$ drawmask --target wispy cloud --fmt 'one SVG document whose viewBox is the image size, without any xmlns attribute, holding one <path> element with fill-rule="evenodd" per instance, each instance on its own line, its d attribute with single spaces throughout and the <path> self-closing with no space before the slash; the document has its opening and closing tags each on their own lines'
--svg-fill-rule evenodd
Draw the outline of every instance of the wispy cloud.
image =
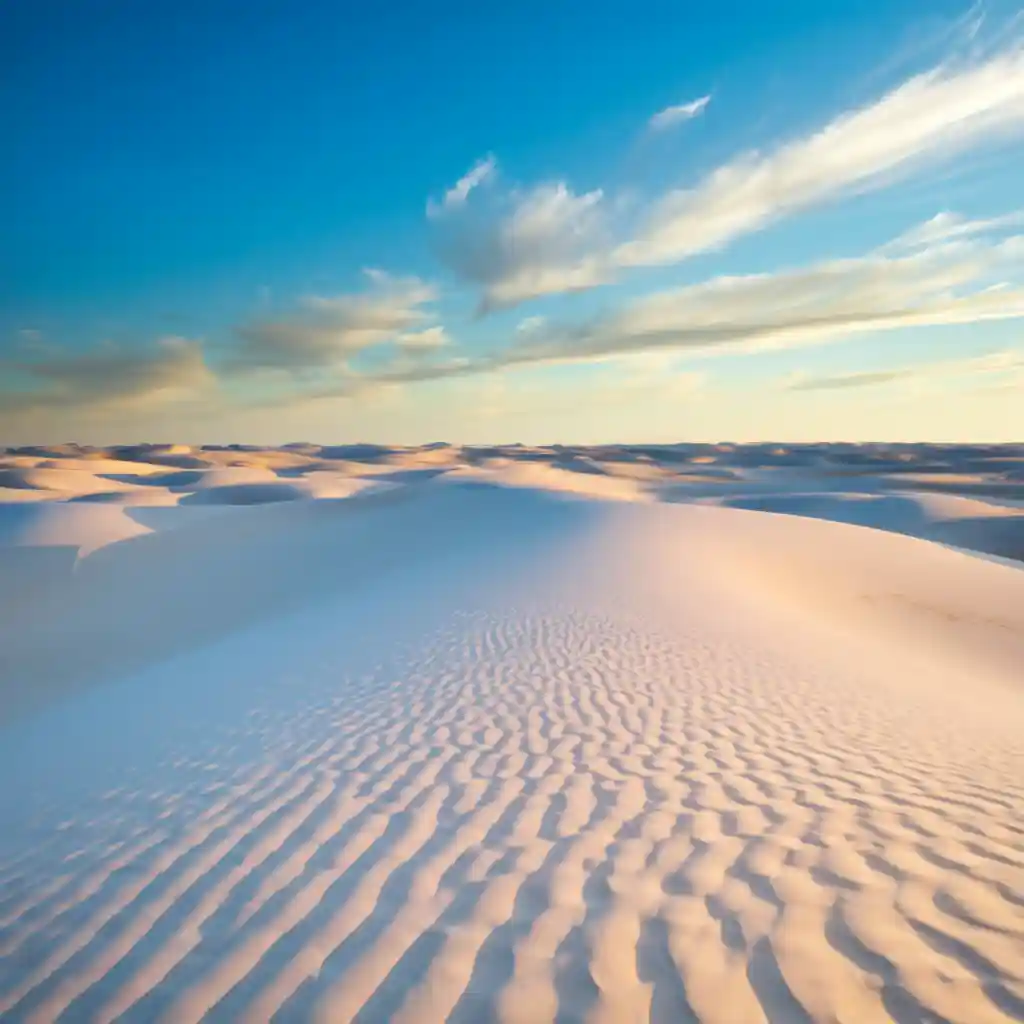
<svg viewBox="0 0 1024 1024">
<path fill-rule="evenodd" d="M 436 217 L 463 206 L 473 190 L 494 176 L 497 171 L 497 160 L 493 155 L 489 155 L 480 160 L 445 193 L 440 202 L 429 199 L 427 205 L 427 214 L 431 217 Z"/>
<path fill-rule="evenodd" d="M 854 389 L 885 384 L 914 375 L 916 370 L 909 368 L 884 371 L 849 372 L 831 375 L 809 376 L 799 376 L 792 379 L 787 385 L 788 390 L 804 391 Z"/>
<path fill-rule="evenodd" d="M 520 334 L 534 332 L 543 327 L 546 322 L 546 318 L 538 315 L 535 315 L 526 317 L 519 321 L 516 327 L 516 331 Z"/>
<path fill-rule="evenodd" d="M 83 352 L 53 346 L 35 358 L 16 358 L 0 361 L 0 370 L 7 383 L 0 391 L 0 414 L 22 414 L 77 411 L 107 412 L 186 400 L 208 395 L 215 389 L 216 379 L 207 364 L 200 342 L 180 337 L 167 337 L 146 348 L 125 349 L 112 344 L 104 344 Z"/>
<path fill-rule="evenodd" d="M 451 344 L 451 338 L 442 326 L 437 325 L 418 331 L 404 332 L 397 335 L 395 340 L 401 348 L 411 351 L 432 351 Z"/>
<path fill-rule="evenodd" d="M 482 288 L 482 308 L 486 310 L 511 305 L 534 297 L 590 288 L 606 279 L 607 270 L 602 260 L 592 255 L 605 247 L 606 217 L 602 190 L 577 195 L 563 182 L 543 184 L 527 191 L 511 193 L 499 207 L 467 212 L 466 218 L 447 220 L 438 246 L 442 257 L 462 278 Z"/>
<path fill-rule="evenodd" d="M 788 376 L 782 383 L 785 390 L 808 391 L 850 389 L 869 387 L 912 379 L 955 380 L 959 388 L 966 382 L 983 378 L 995 382 L 1017 380 L 1024 369 L 1024 349 L 1004 349 L 980 355 L 924 361 L 885 370 L 855 371 L 834 374 L 812 375 L 799 373 Z"/>
<path fill-rule="evenodd" d="M 706 95 L 691 101 L 667 107 L 653 115 L 648 122 L 649 128 L 654 131 L 662 131 L 699 116 L 709 104 L 711 99 L 711 95 Z"/>
<path fill-rule="evenodd" d="M 943 66 L 914 77 L 871 104 L 839 116 L 814 133 L 782 145 L 768 153 L 749 153 L 719 168 L 693 188 L 673 191 L 655 203 L 638 235 L 617 248 L 612 257 L 616 264 L 630 266 L 669 263 L 715 248 L 791 214 L 851 193 L 883 187 L 921 167 L 1024 129 L 1024 46 L 1018 44 L 979 63 L 960 67 Z"/>
<path fill-rule="evenodd" d="M 578 324 L 543 323 L 528 331 L 518 331 L 510 344 L 486 354 L 400 370 L 402 383 L 558 363 L 604 361 L 642 353 L 674 353 L 692 358 L 728 351 L 815 345 L 861 333 L 897 330 L 908 327 L 1024 318 L 1024 287 L 992 287 L 988 281 L 1016 257 L 1011 240 L 994 245 L 952 244 L 896 256 L 876 253 L 860 258 L 825 262 L 768 274 L 716 277 L 698 284 L 652 293 L 609 313 Z"/>
<path fill-rule="evenodd" d="M 1012 230 L 1024 226 L 1024 211 L 1016 211 L 990 218 L 969 219 L 955 212 L 942 211 L 923 223 L 916 226 L 894 240 L 887 248 L 894 249 L 909 249 L 931 246 L 941 243 Z"/>
<path fill-rule="evenodd" d="M 342 365 L 355 354 L 367 348 L 396 338 L 428 323 L 432 316 L 423 307 L 436 299 L 436 288 L 416 277 L 396 278 L 378 270 L 366 270 L 372 288 L 361 293 L 332 296 L 311 296 L 304 299 L 297 310 L 282 317 L 256 320 L 238 329 L 241 344 L 232 354 L 230 361 L 235 368 L 299 370 Z"/>
<path fill-rule="evenodd" d="M 1024 288 L 989 288 L 988 276 L 998 272 L 1007 256 L 1002 247 L 951 247 L 893 258 L 880 255 L 824 263 L 770 274 L 719 277 L 698 284 L 651 294 L 587 325 L 551 332 L 518 346 L 512 359 L 586 359 L 606 354 L 667 348 L 696 351 L 718 350 L 722 345 L 773 346 L 816 343 L 855 333 L 908 327 L 1024 317 Z"/>
</svg>

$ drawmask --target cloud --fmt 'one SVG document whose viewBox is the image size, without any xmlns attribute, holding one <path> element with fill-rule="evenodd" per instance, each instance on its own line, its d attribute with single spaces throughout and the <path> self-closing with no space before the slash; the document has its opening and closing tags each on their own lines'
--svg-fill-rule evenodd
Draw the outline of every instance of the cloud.
<svg viewBox="0 0 1024 1024">
<path fill-rule="evenodd" d="M 7 385 L 0 391 L 0 414 L 25 414 L 75 410 L 114 411 L 192 399 L 211 393 L 217 383 L 206 363 L 201 344 L 197 341 L 179 337 L 166 337 L 147 348 L 128 350 L 107 343 L 84 353 L 58 348 L 48 349 L 46 354 L 34 359 L 7 359 L 0 362 Z"/>
<path fill-rule="evenodd" d="M 573 364 L 600 366 L 622 376 L 628 368 L 631 377 L 679 376 L 684 392 L 692 388 L 692 361 L 699 357 L 772 348 L 818 345 L 860 333 L 891 331 L 908 327 L 1024 318 L 1024 287 L 992 287 L 987 281 L 1012 259 L 1015 237 L 997 245 L 959 242 L 895 256 L 880 251 L 858 259 L 830 261 L 768 274 L 717 277 L 698 284 L 652 293 L 611 312 L 574 325 L 541 320 L 517 331 L 505 346 L 474 354 L 437 350 L 418 353 L 400 349 L 395 358 L 377 368 L 316 382 L 314 388 L 291 394 L 286 400 L 361 396 L 385 387 Z M 900 368 L 861 374 L 839 374 L 825 379 L 790 378 L 786 384 L 800 390 L 864 387 L 911 374 Z M 1002 372 L 998 357 L 987 357 L 990 373 Z"/>
<path fill-rule="evenodd" d="M 1017 44 L 982 62 L 958 68 L 943 66 L 911 78 L 875 102 L 838 117 L 816 132 L 780 146 L 769 154 L 749 153 L 719 168 L 693 188 L 672 191 L 653 205 L 639 234 L 614 250 L 614 262 L 625 267 L 675 262 L 699 252 L 715 249 L 792 213 L 851 193 L 880 188 L 926 164 L 963 152 L 971 146 L 1003 138 L 1024 128 L 1024 46 Z"/>
<path fill-rule="evenodd" d="M 402 366 L 399 379 L 404 383 L 543 365 L 602 362 L 640 353 L 674 353 L 691 358 L 729 351 L 814 345 L 860 333 L 889 331 L 914 326 L 940 325 L 1024 317 L 1024 287 L 991 287 L 988 282 L 1013 256 L 1012 239 L 998 245 L 955 243 L 898 256 L 876 253 L 857 259 L 830 261 L 768 274 L 717 277 L 697 284 L 652 293 L 611 312 L 577 324 L 542 323 L 527 331 L 517 331 L 509 345 L 482 355 L 418 366 Z M 396 379 L 386 371 L 379 379 Z"/>
<path fill-rule="evenodd" d="M 809 377 L 797 377 L 788 384 L 787 389 L 801 391 L 849 389 L 880 385 L 914 375 L 914 369 L 899 369 L 888 371 L 878 371 L 856 372 Z"/>
<path fill-rule="evenodd" d="M 859 332 L 1024 316 L 1024 288 L 987 288 L 986 277 L 1000 268 L 1004 257 L 1002 249 L 954 246 L 894 258 L 881 255 L 827 262 L 772 274 L 720 277 L 694 285 L 651 294 L 588 324 L 546 332 L 540 339 L 528 339 L 510 352 L 510 361 L 590 359 L 617 353 L 671 348 L 696 352 L 741 345 L 761 347 L 815 343 Z"/>
<path fill-rule="evenodd" d="M 1011 391 L 1017 394 L 1024 394 L 1024 350 L 1011 354 L 999 365 L 993 365 L 985 369 L 978 369 L 977 374 L 980 381 L 974 390 L 998 392 Z"/>
<path fill-rule="evenodd" d="M 533 332 L 538 330 L 545 325 L 546 319 L 544 316 L 534 315 L 523 318 L 516 326 L 516 331 L 521 334 Z"/>
<path fill-rule="evenodd" d="M 295 370 L 344 366 L 348 359 L 364 349 L 393 339 L 425 324 L 432 318 L 423 307 L 436 299 L 436 288 L 414 277 L 395 278 L 379 270 L 372 269 L 365 272 L 372 285 L 367 292 L 334 296 L 313 296 L 305 298 L 297 311 L 283 317 L 258 320 L 238 329 L 241 346 L 233 352 L 229 361 L 234 369 L 272 369 Z"/>
<path fill-rule="evenodd" d="M 451 339 L 442 325 L 437 325 L 419 331 L 402 333 L 396 336 L 396 341 L 400 348 L 411 352 L 420 351 L 432 351 L 451 344 Z"/>
<path fill-rule="evenodd" d="M 1015 211 L 995 217 L 979 219 L 969 219 L 957 213 L 946 211 L 942 211 L 933 217 L 909 230 L 889 244 L 889 249 L 910 249 L 931 246 L 944 242 L 958 240 L 1020 227 L 1024 227 L 1024 211 Z"/>
<path fill-rule="evenodd" d="M 483 293 L 482 310 L 506 307 L 537 296 L 585 289 L 607 280 L 607 270 L 602 261 L 589 255 L 604 248 L 605 221 L 604 194 L 600 189 L 577 195 L 563 182 L 543 184 L 524 192 L 513 192 L 497 209 L 491 208 L 470 215 L 458 223 L 448 223 L 439 244 L 442 259 L 464 279 L 481 287 Z"/>
<path fill-rule="evenodd" d="M 711 101 L 711 95 L 706 95 L 686 103 L 667 107 L 653 115 L 648 122 L 648 127 L 654 131 L 662 131 L 699 116 Z"/>
<path fill-rule="evenodd" d="M 876 371 L 859 371 L 825 375 L 796 374 L 785 379 L 783 385 L 786 390 L 811 391 L 868 387 L 900 380 L 928 378 L 933 380 L 950 379 L 962 386 L 964 379 L 997 377 L 1001 380 L 1015 379 L 1024 366 L 1024 350 L 1005 349 L 976 356 L 970 356 L 924 362 Z"/>
<path fill-rule="evenodd" d="M 497 171 L 497 159 L 491 154 L 485 158 L 480 160 L 445 193 L 440 203 L 428 199 L 427 214 L 431 217 L 436 217 L 465 205 L 471 191 L 493 177 Z"/>
</svg>

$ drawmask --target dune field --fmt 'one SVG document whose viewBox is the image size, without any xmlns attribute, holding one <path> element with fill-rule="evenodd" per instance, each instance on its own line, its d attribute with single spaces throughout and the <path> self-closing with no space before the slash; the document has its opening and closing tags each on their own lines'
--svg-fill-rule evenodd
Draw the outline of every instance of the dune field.
<svg viewBox="0 0 1024 1024">
<path fill-rule="evenodd" d="M 1024 1021 L 1024 447 L 801 445 L 546 448 L 295 444 L 274 449 L 145 445 L 100 450 L 72 445 L 0 452 L 0 1019 L 21 1022 L 277 1021 L 554 1024 L 809 1022 L 928 1024 Z"/>
</svg>

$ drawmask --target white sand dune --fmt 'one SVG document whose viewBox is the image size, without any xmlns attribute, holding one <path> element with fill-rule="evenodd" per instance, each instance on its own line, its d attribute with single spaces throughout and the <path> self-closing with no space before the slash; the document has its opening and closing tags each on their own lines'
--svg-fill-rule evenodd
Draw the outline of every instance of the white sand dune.
<svg viewBox="0 0 1024 1024">
<path fill-rule="evenodd" d="M 501 486 L 532 488 L 555 492 L 598 498 L 633 501 L 645 500 L 647 496 L 642 486 L 634 479 L 607 476 L 588 472 L 582 473 L 540 463 L 531 464 L 496 460 L 488 465 L 477 467 L 461 467 L 450 474 L 455 479 L 483 482 Z"/>
<path fill-rule="evenodd" d="M 106 490 L 128 490 L 127 485 L 113 479 L 102 479 L 95 473 L 78 469 L 27 467 L 16 466 L 0 469 L 0 485 L 6 489 L 47 491 L 65 497 L 69 497 Z"/>
<path fill-rule="evenodd" d="M 153 493 L 150 501 L 140 500 L 146 492 L 130 491 L 102 501 L 74 502 L 41 501 L 33 504 L 0 504 L 0 605 L 4 619 L 0 632 L 8 651 L 0 660 L 0 722 L 9 712 L 2 702 L 12 684 L 20 689 L 22 682 L 14 673 L 14 649 L 25 642 L 16 640 L 20 622 L 28 622 L 34 638 L 45 650 L 52 644 L 60 645 L 64 632 L 55 625 L 50 610 L 59 613 L 51 602 L 76 591 L 79 564 L 100 549 L 151 533 L 189 526 L 227 510 L 224 506 L 180 507 L 177 496 L 162 490 Z"/>
<path fill-rule="evenodd" d="M 190 523 L 108 544 L 78 562 L 71 585 L 49 588 L 0 624 L 5 709 L 36 687 L 48 706 L 0 731 L 0 773 L 17 780 L 0 798 L 0 1018 L 21 1021 L 105 1021 L 608 1022 L 1006 1022 L 1024 1017 L 1024 571 L 905 536 L 839 523 L 726 508 L 603 500 L 536 489 L 557 467 L 525 484 L 444 477 L 363 497 L 226 508 Z M 172 515 L 187 508 L 138 508 L 132 514 Z"/>
<path fill-rule="evenodd" d="M 891 532 L 902 533 L 974 551 L 993 554 L 1024 561 L 1024 508 L 950 494 L 907 492 L 882 493 L 833 491 L 825 492 L 798 488 L 788 492 L 720 497 L 706 500 L 727 507 L 786 514 L 853 524 Z"/>
</svg>

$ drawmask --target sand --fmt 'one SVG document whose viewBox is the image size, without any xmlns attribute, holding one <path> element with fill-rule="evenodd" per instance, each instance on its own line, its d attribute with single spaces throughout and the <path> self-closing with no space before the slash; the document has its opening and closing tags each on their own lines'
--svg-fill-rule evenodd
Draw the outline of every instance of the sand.
<svg viewBox="0 0 1024 1024">
<path fill-rule="evenodd" d="M 392 484 L 279 501 L 128 506 L 51 498 L 18 505 L 0 536 L 0 550 L 64 560 L 62 571 L 27 573 L 0 623 L 0 772 L 8 784 L 0 797 L 0 1016 L 5 1020 L 476 1022 L 983 1022 L 1024 1020 L 1024 571 L 908 533 L 939 523 L 1013 521 L 1014 506 L 889 488 L 835 489 L 799 465 L 773 493 L 806 496 L 815 517 L 724 506 L 718 494 L 666 501 L 661 475 L 606 475 L 609 452 L 596 452 L 585 470 L 567 469 L 564 453 L 491 453 L 481 460 L 435 448 L 425 476 L 420 453 L 391 453 Z M 732 460 L 749 505 L 770 495 L 746 452 L 695 455 Z M 858 501 L 899 520 L 885 530 L 820 514 Z M 301 458 L 310 473 L 332 473 L 312 445 L 274 471 L 283 483 Z M 178 497 L 277 482 L 214 478 Z M 386 483 L 380 472 L 343 478 Z"/>
</svg>

